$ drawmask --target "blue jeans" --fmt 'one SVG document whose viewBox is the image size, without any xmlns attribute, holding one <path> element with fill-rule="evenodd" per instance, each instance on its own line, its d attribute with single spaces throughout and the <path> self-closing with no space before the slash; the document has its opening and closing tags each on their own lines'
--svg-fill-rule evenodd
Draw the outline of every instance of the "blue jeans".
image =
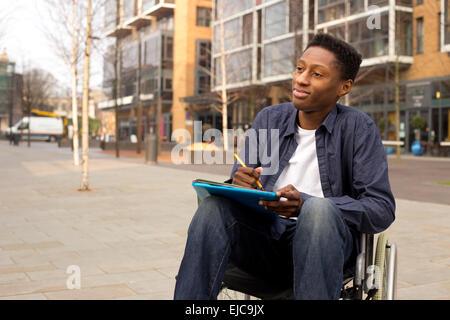
<svg viewBox="0 0 450 320">
<path fill-rule="evenodd" d="M 264 279 L 293 286 L 295 299 L 339 299 L 342 285 L 344 266 L 352 256 L 353 246 L 352 234 L 343 219 L 341 211 L 328 199 L 314 197 L 305 201 L 297 220 L 278 218 L 263 215 L 250 211 L 240 204 L 222 197 L 210 196 L 201 203 L 193 218 L 189 227 L 186 247 L 177 277 L 174 299 L 190 300 L 198 299 L 203 300 L 216 299 L 219 292 L 226 267 L 229 262 L 249 273 Z"/>
</svg>

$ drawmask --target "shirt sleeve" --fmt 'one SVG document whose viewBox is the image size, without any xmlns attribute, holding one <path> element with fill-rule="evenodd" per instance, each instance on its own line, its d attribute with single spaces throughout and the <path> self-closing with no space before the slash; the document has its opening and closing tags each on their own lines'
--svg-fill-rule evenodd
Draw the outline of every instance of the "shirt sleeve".
<svg viewBox="0 0 450 320">
<path fill-rule="evenodd" d="M 244 146 L 239 150 L 238 155 L 242 161 L 246 164 L 247 167 L 256 168 L 261 166 L 259 155 L 259 136 L 258 129 L 263 128 L 263 124 L 266 118 L 266 113 L 264 109 L 258 113 L 254 120 L 252 127 L 247 131 L 245 135 Z M 230 175 L 230 179 L 224 183 L 231 183 L 232 180 L 237 169 L 241 166 L 239 162 L 235 161 L 235 162 Z M 250 145 L 249 131 L 253 131 L 254 134 L 252 138 L 256 139 L 256 143 L 252 143 L 252 147 L 258 149 L 254 150 L 251 150 Z M 255 151 L 250 156 L 250 150 Z M 256 162 L 252 161 L 256 158 Z"/>
<path fill-rule="evenodd" d="M 388 175 L 388 165 L 384 148 L 381 139 L 373 121 L 363 121 L 355 132 L 354 149 L 352 168 L 352 189 L 354 193 L 353 197 L 348 196 L 334 197 L 330 198 L 343 213 L 344 218 L 348 225 L 357 231 L 370 234 L 380 233 L 387 229 L 395 219 L 395 201 L 390 186 Z"/>
</svg>

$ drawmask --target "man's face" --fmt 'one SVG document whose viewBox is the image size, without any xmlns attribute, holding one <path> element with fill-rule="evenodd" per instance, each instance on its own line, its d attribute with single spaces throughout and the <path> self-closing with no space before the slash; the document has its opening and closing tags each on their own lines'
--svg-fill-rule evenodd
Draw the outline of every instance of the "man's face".
<svg viewBox="0 0 450 320">
<path fill-rule="evenodd" d="M 296 108 L 305 112 L 324 111 L 332 108 L 340 97 L 349 91 L 351 86 L 347 89 L 348 83 L 352 80 L 342 81 L 341 74 L 337 66 L 337 62 L 333 53 L 321 47 L 310 47 L 304 52 L 297 65 L 294 75 L 292 84 L 293 94 L 293 103 Z"/>
</svg>

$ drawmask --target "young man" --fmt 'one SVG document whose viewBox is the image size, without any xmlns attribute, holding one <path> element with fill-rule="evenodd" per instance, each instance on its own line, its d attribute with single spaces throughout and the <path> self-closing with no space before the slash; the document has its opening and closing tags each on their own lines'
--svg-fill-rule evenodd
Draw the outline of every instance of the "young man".
<svg viewBox="0 0 450 320">
<path fill-rule="evenodd" d="M 231 172 L 232 183 L 256 188 L 256 181 L 260 180 L 265 190 L 276 191 L 282 200 L 259 203 L 281 217 L 272 219 L 251 211 L 232 201 L 222 197 L 210 196 L 201 203 L 190 225 L 185 252 L 178 275 L 175 291 L 175 299 L 216 299 L 226 267 L 230 263 L 269 282 L 284 283 L 293 287 L 295 299 L 339 299 L 344 269 L 354 265 L 360 233 L 379 233 L 388 228 L 395 218 L 395 203 L 389 184 L 387 163 L 384 149 L 374 122 L 364 113 L 336 103 L 339 99 L 350 92 L 361 63 L 361 57 L 351 45 L 326 34 L 318 34 L 312 39 L 298 62 L 293 78 L 292 86 L 293 102 L 264 108 L 256 117 L 252 128 L 257 131 L 279 129 L 278 171 L 274 174 L 262 173 L 271 165 L 261 161 L 259 147 L 257 153 L 258 161 L 254 164 L 249 163 L 248 147 L 245 151 L 246 168 L 236 164 Z M 270 145 L 270 132 L 267 136 Z"/>
</svg>

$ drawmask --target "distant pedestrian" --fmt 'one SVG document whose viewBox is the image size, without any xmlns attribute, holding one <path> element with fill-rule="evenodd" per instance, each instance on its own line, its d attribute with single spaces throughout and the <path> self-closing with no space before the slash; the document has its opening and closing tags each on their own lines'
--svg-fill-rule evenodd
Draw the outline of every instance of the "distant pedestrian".
<svg viewBox="0 0 450 320">
<path fill-rule="evenodd" d="M 15 133 L 15 134 L 12 135 L 14 144 L 16 146 L 18 146 L 20 141 L 20 135 Z"/>
</svg>

